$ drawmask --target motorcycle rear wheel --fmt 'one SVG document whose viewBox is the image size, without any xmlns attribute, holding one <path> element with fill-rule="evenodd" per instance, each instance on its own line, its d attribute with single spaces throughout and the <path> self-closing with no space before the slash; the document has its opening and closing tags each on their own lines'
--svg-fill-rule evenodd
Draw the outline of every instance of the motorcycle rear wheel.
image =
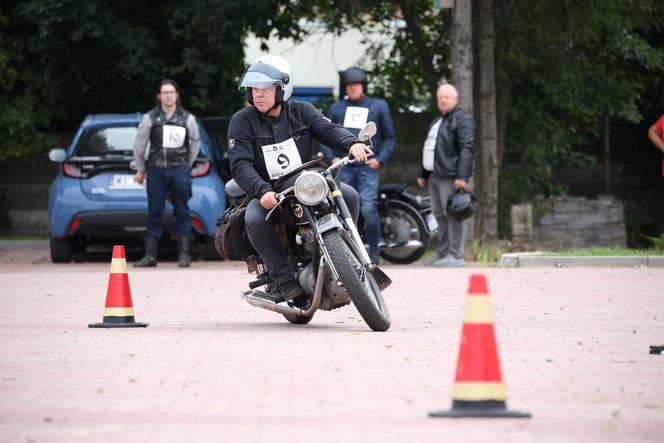
<svg viewBox="0 0 664 443">
<path fill-rule="evenodd" d="M 388 211 L 392 226 L 388 226 L 381 221 L 384 240 L 388 242 L 396 240 L 419 240 L 423 245 L 412 252 L 408 251 L 401 252 L 387 248 L 381 248 L 380 252 L 380 256 L 391 263 L 398 264 L 409 264 L 414 262 L 421 258 L 426 251 L 428 244 L 428 237 L 425 225 L 418 211 L 410 205 L 398 200 L 390 199 L 388 203 L 389 207 Z M 403 236 L 401 230 L 407 230 L 407 238 L 400 238 Z"/>
<path fill-rule="evenodd" d="M 336 230 L 323 233 L 323 239 L 332 262 L 339 275 L 340 279 L 359 313 L 370 328 L 374 331 L 386 331 L 391 325 L 389 312 L 380 290 L 372 274 L 362 264 L 349 239 Z"/>
</svg>

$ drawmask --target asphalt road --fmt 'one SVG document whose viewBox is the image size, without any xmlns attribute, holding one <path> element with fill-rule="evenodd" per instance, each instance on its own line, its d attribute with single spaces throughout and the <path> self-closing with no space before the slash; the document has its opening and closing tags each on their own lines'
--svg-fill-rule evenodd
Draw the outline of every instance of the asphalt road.
<svg viewBox="0 0 664 443">
<path fill-rule="evenodd" d="M 0 442 L 255 442 L 422 442 L 453 441 L 476 442 L 662 442 L 664 431 L 664 356 L 648 354 L 649 345 L 664 344 L 664 270 L 652 268 L 498 268 L 430 269 L 419 266 L 383 267 L 395 282 L 385 293 L 394 322 L 388 333 L 372 333 L 352 306 L 317 314 L 308 326 L 289 325 L 280 315 L 250 306 L 238 296 L 250 278 L 242 263 L 194 262 L 191 269 L 179 269 L 174 261 L 161 262 L 157 269 L 128 270 L 137 321 L 151 323 L 146 329 L 88 329 L 88 323 L 101 321 L 108 282 L 110 257 L 91 262 L 51 265 L 47 250 L 0 251 Z M 488 277 L 508 408 L 532 413 L 532 419 L 429 419 L 428 411 L 450 407 L 469 275 L 479 272 Z"/>
</svg>

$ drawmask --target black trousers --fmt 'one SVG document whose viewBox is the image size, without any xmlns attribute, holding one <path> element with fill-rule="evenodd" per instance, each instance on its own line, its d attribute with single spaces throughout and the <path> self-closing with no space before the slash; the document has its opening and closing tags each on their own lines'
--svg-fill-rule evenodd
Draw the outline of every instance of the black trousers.
<svg viewBox="0 0 664 443">
<path fill-rule="evenodd" d="M 245 215 L 246 228 L 250 241 L 263 260 L 267 271 L 275 283 L 282 284 L 294 278 L 294 269 L 288 259 L 274 226 L 264 220 L 269 211 L 261 206 L 259 199 L 253 199 L 248 205 Z M 351 187 L 342 183 L 340 189 L 353 218 L 356 224 L 359 214 L 359 194 Z"/>
</svg>

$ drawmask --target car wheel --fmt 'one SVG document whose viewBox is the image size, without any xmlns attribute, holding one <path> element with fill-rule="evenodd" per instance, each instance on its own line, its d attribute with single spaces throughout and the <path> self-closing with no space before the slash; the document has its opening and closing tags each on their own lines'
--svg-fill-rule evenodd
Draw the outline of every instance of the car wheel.
<svg viewBox="0 0 664 443">
<path fill-rule="evenodd" d="M 69 238 L 58 239 L 50 237 L 50 253 L 52 262 L 57 263 L 69 263 L 72 259 L 72 252 L 71 243 Z"/>
<path fill-rule="evenodd" d="M 213 261 L 218 261 L 222 260 L 222 258 L 217 251 L 215 246 L 214 237 L 205 237 L 205 256 L 206 260 Z"/>
</svg>

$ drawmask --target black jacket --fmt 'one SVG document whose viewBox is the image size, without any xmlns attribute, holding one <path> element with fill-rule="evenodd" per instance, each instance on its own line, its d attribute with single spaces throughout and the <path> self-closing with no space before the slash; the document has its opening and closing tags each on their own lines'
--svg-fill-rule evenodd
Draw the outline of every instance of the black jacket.
<svg viewBox="0 0 664 443">
<path fill-rule="evenodd" d="M 231 171 L 234 179 L 249 195 L 260 198 L 264 193 L 273 190 L 272 186 L 276 180 L 270 180 L 263 155 L 262 146 L 278 143 L 293 138 L 303 163 L 309 161 L 313 154 L 312 144 L 314 138 L 325 145 L 347 152 L 351 145 L 360 141 L 354 135 L 344 128 L 326 118 L 309 102 L 288 101 L 283 108 L 280 117 L 267 117 L 252 106 L 243 109 L 234 114 L 229 123 L 228 136 L 228 149 Z"/>
<path fill-rule="evenodd" d="M 431 174 L 440 178 L 450 178 L 467 180 L 472 176 L 474 156 L 475 124 L 474 117 L 457 106 L 450 113 L 437 117 L 430 126 L 429 130 L 440 118 L 442 120 L 436 139 L 434 162 L 434 171 L 422 170 L 421 177 L 427 179 Z"/>
</svg>

